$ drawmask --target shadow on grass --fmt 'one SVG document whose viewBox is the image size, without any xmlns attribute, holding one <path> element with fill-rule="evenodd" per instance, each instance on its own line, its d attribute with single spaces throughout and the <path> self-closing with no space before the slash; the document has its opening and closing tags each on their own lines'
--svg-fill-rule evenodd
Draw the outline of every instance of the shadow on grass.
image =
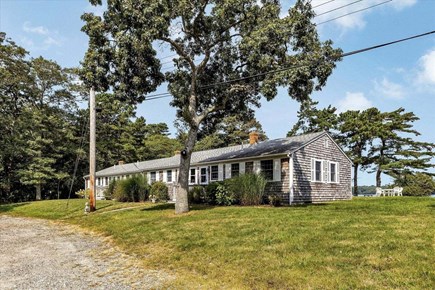
<svg viewBox="0 0 435 290">
<path fill-rule="evenodd" d="M 4 204 L 0 205 L 0 213 L 3 213 L 11 211 L 16 208 L 22 206 L 29 204 L 29 202 L 25 202 L 23 203 L 6 204 Z"/>
<path fill-rule="evenodd" d="M 175 204 L 169 203 L 163 203 L 161 204 L 157 204 L 153 206 L 146 208 L 142 209 L 142 211 L 158 211 L 171 209 L 175 209 Z"/>
</svg>

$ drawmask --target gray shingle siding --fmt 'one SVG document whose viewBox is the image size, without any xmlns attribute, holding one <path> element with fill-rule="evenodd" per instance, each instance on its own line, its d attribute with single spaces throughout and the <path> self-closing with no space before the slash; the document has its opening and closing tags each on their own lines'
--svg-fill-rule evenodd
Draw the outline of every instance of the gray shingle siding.
<svg viewBox="0 0 435 290">
<path fill-rule="evenodd" d="M 352 164 L 347 157 L 333 141 L 326 135 L 303 147 L 294 153 L 294 202 L 319 202 L 335 200 L 352 199 L 351 184 L 351 168 Z M 311 182 L 311 158 L 315 158 L 321 160 L 326 160 L 338 163 L 338 183 Z M 329 148 L 324 148 L 325 140 L 329 140 Z"/>
</svg>

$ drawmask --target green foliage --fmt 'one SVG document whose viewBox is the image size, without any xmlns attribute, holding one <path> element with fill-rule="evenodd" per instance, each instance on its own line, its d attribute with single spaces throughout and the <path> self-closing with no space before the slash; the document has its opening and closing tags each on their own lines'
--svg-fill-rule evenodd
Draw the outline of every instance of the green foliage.
<svg viewBox="0 0 435 290">
<path fill-rule="evenodd" d="M 168 188 L 165 183 L 161 181 L 157 181 L 157 182 L 152 183 L 150 191 L 150 195 L 158 201 L 167 201 L 169 198 L 168 192 Z"/>
<path fill-rule="evenodd" d="M 88 198 L 90 193 L 90 189 L 82 189 L 76 192 L 75 193 L 76 196 L 80 198 Z"/>
<path fill-rule="evenodd" d="M 228 190 L 224 184 L 218 184 L 215 189 L 215 201 L 217 205 L 222 205 L 227 206 L 232 205 L 235 201 L 235 200 L 230 194 Z"/>
<path fill-rule="evenodd" d="M 145 201 L 148 197 L 149 186 L 148 186 L 146 178 L 140 174 L 123 180 L 118 180 L 115 187 L 114 192 L 112 196 L 115 200 L 122 202 L 134 202 Z"/>
<path fill-rule="evenodd" d="M 316 108 L 319 102 L 315 102 L 310 99 L 307 99 L 301 103 L 300 108 L 298 112 L 298 120 L 291 130 L 287 133 L 287 137 L 289 137 L 301 134 L 317 132 L 326 131 L 331 131 L 335 129 L 337 125 L 338 120 L 338 116 L 336 114 L 336 108 L 330 105 L 326 108 L 320 110 Z"/>
<path fill-rule="evenodd" d="M 206 190 L 201 186 L 194 186 L 193 188 L 189 190 L 189 194 L 188 199 L 189 197 L 189 202 L 197 204 L 207 202 L 205 201 L 206 199 Z"/>
<path fill-rule="evenodd" d="M 406 174 L 400 178 L 396 179 L 395 185 L 403 187 L 403 195 L 412 196 L 428 196 L 435 192 L 435 182 L 432 176 L 420 172 L 415 174 Z"/>
<path fill-rule="evenodd" d="M 265 178 L 261 175 L 255 174 L 242 174 L 237 177 L 230 179 L 228 183 L 229 190 L 234 199 L 239 200 L 241 205 L 258 205 L 262 204 L 264 196 L 265 189 L 267 182 Z"/>
<path fill-rule="evenodd" d="M 271 206 L 278 207 L 282 205 L 282 198 L 280 196 L 276 195 L 269 195 L 268 198 L 269 203 Z"/>
<path fill-rule="evenodd" d="M 112 200 L 114 195 L 117 184 L 118 183 L 117 180 L 112 180 L 109 184 L 107 188 L 104 191 L 104 196 L 106 200 Z"/>
</svg>

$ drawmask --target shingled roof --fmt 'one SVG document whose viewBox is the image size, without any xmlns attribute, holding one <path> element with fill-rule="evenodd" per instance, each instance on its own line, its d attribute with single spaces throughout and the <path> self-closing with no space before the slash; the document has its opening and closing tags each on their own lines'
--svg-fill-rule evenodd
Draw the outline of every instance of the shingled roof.
<svg viewBox="0 0 435 290">
<path fill-rule="evenodd" d="M 265 157 L 273 155 L 287 154 L 295 151 L 327 133 L 325 132 L 320 132 L 291 137 L 264 141 L 253 145 L 239 145 L 215 149 L 193 152 L 191 160 L 191 165 L 199 165 L 205 163 L 210 163 L 222 161 L 259 157 Z M 180 155 L 176 155 L 171 157 L 133 163 L 117 165 L 96 172 L 96 177 L 132 174 L 147 171 L 169 169 L 178 167 L 180 162 Z"/>
</svg>

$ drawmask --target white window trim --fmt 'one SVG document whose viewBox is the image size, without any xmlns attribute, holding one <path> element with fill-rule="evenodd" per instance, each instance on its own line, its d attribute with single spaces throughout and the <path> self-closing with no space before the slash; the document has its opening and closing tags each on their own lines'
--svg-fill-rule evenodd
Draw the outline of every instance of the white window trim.
<svg viewBox="0 0 435 290">
<path fill-rule="evenodd" d="M 340 179 L 339 176 L 339 162 L 326 160 L 319 159 L 315 158 L 311 158 L 311 176 L 310 180 L 311 182 L 320 183 L 329 183 L 338 184 Z M 321 162 L 321 164 L 320 181 L 315 179 L 316 169 L 316 162 Z M 336 166 L 336 181 L 331 181 L 331 164 L 335 164 Z"/>
<path fill-rule="evenodd" d="M 173 182 L 174 176 L 174 174 L 172 170 L 166 170 L 165 172 L 166 176 L 165 180 L 168 184 L 169 183 Z M 170 171 L 171 176 L 171 180 L 169 182 L 168 178 L 168 174 Z"/>
<path fill-rule="evenodd" d="M 211 165 L 210 168 L 210 179 L 208 180 L 212 181 L 216 181 L 220 180 L 219 175 L 220 177 L 220 170 L 219 165 Z M 216 179 L 212 178 L 212 167 L 217 167 L 218 171 L 217 169 L 217 175 L 218 175 Z"/>
<path fill-rule="evenodd" d="M 311 158 L 311 182 L 322 183 L 324 182 L 324 160 L 313 158 Z M 321 168 L 320 176 L 320 180 L 316 180 L 316 162 L 321 162 L 321 165 L 320 170 Z"/>
<path fill-rule="evenodd" d="M 189 185 L 197 184 L 197 172 L 196 168 L 190 168 L 189 171 Z M 191 181 L 191 177 L 194 176 L 194 180 L 193 184 Z M 192 170 L 194 170 L 194 174 L 192 176 Z"/>
<path fill-rule="evenodd" d="M 199 170 L 199 183 L 202 184 L 208 184 L 208 180 L 209 180 L 207 167 L 200 167 Z M 201 172 L 204 168 L 205 170 L 205 178 L 206 178 L 205 182 L 201 182 L 203 181 L 201 180 L 203 175 L 202 174 Z"/>
<path fill-rule="evenodd" d="M 331 183 L 339 183 L 339 163 L 337 162 L 329 161 L 329 165 L 328 180 Z M 336 181 L 332 181 L 331 178 L 331 165 L 334 164 L 335 164 L 335 176 Z"/>
</svg>

